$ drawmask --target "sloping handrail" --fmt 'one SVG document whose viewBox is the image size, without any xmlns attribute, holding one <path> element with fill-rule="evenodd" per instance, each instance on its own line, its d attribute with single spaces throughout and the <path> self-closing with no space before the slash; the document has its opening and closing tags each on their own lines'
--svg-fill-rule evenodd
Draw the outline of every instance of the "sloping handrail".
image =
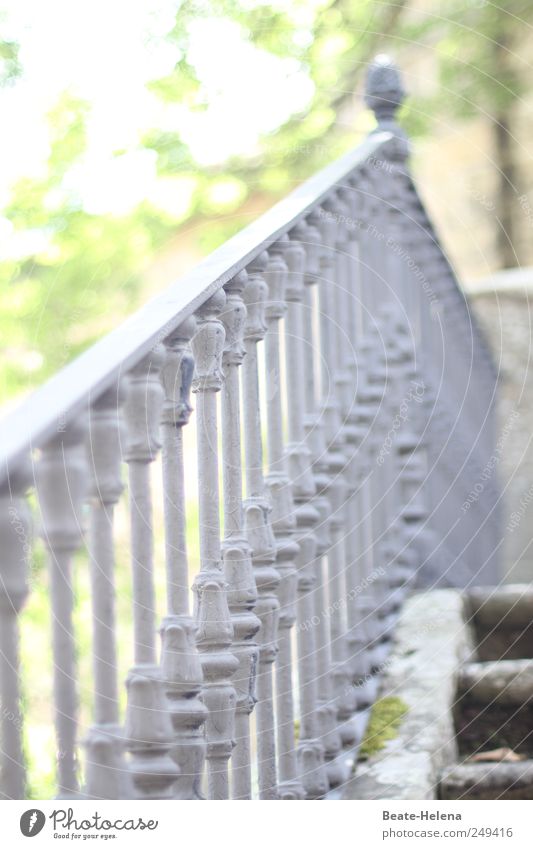
<svg viewBox="0 0 533 849">
<path fill-rule="evenodd" d="M 230 280 L 261 252 L 282 236 L 309 211 L 321 202 L 335 186 L 342 186 L 347 176 L 374 156 L 391 137 L 390 133 L 376 133 L 310 178 L 257 219 L 244 228 L 214 251 L 189 272 L 152 299 L 126 320 L 57 373 L 0 421 L 0 484 L 28 449 L 36 448 L 56 430 L 59 420 L 62 426 L 75 417 L 87 402 L 95 398 L 139 361 L 155 343 L 168 335 L 212 294 Z"/>
</svg>

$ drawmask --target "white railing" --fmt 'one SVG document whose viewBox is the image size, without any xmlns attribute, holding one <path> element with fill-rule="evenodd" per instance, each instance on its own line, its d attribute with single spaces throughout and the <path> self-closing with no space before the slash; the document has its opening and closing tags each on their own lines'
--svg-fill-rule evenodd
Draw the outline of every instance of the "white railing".
<svg viewBox="0 0 533 849">
<path fill-rule="evenodd" d="M 24 695 L 32 683 L 21 674 L 18 643 L 32 547 L 31 486 L 37 486 L 37 521 L 46 551 L 52 642 L 53 705 L 57 752 L 56 794 L 61 798 L 288 799 L 321 798 L 342 784 L 359 745 L 403 597 L 413 584 L 484 582 L 496 570 L 498 489 L 493 473 L 495 376 L 490 358 L 416 193 L 407 166 L 408 143 L 393 118 L 404 96 L 396 69 L 380 57 L 368 73 L 367 101 L 377 116 L 377 130 L 360 147 L 315 176 L 49 381 L 1 423 L 0 608 L 2 763 L 0 793 L 5 799 L 27 796 L 24 744 Z M 127 708 L 122 716 L 117 655 L 114 512 L 124 490 L 125 464 L 129 499 L 133 665 L 126 680 Z M 81 647 L 74 623 L 73 559 L 89 572 L 92 607 L 92 725 L 80 741 L 77 665 Z M 197 448 L 200 569 L 191 583 L 195 601 L 191 611 L 187 543 L 192 531 L 185 516 L 192 497 L 184 472 L 183 439 L 192 411 L 188 394 L 193 385 Z M 161 462 L 164 510 L 153 512 L 153 465 Z M 166 615 L 158 622 L 157 576 L 166 568 Z M 164 532 L 166 564 L 154 561 L 154 543 Z"/>
</svg>

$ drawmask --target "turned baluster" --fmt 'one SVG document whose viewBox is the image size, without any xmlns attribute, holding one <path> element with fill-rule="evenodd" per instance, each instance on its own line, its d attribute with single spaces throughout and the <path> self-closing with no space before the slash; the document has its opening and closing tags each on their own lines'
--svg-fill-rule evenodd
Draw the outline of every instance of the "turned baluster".
<svg viewBox="0 0 533 849">
<path fill-rule="evenodd" d="M 372 351 L 369 342 L 369 333 L 374 324 L 376 309 L 373 242 L 379 232 L 369 211 L 375 203 L 371 182 L 365 169 L 356 172 L 348 181 L 348 187 L 338 192 L 348 209 L 347 225 L 340 245 L 342 254 L 346 256 L 344 296 L 337 301 L 338 323 L 343 330 L 344 351 L 339 350 L 338 355 L 350 376 L 350 391 L 343 400 L 343 418 L 350 447 L 350 459 L 348 477 L 349 496 L 346 502 L 346 528 L 345 549 L 347 568 L 347 640 L 352 706 L 364 710 L 375 698 L 376 682 L 372 675 L 374 648 L 379 641 L 381 632 L 376 612 L 378 601 L 374 586 L 380 579 L 379 564 L 374 564 L 372 515 L 374 511 L 370 479 L 376 461 L 372 445 L 372 430 L 375 425 L 376 409 L 373 404 L 374 389 L 368 391 L 368 372 L 372 364 Z"/>
<path fill-rule="evenodd" d="M 353 181 L 357 202 L 352 214 L 356 223 L 354 231 L 357 235 L 357 268 L 361 297 L 358 301 L 358 326 L 364 331 L 358 335 L 356 353 L 358 361 L 355 424 L 362 429 L 361 437 L 365 442 L 358 452 L 359 466 L 363 474 L 362 483 L 358 488 L 357 501 L 362 523 L 362 569 L 365 580 L 372 576 L 372 582 L 361 595 L 360 605 L 373 607 L 373 612 L 366 617 L 369 642 L 368 651 L 371 668 L 376 669 L 381 666 L 384 656 L 383 644 L 386 637 L 386 625 L 387 577 L 384 569 L 382 543 L 387 524 L 384 475 L 382 449 L 389 426 L 385 414 L 385 402 L 388 376 L 381 305 L 388 300 L 387 276 L 384 265 L 385 233 L 382 218 L 382 205 L 376 193 L 375 167 L 368 166 Z M 367 693 L 373 696 L 377 682 L 368 679 Z M 358 693 L 365 702 L 367 694 Z"/>
<path fill-rule="evenodd" d="M 317 672 L 317 720 L 319 737 L 324 748 L 326 772 L 330 785 L 335 786 L 343 782 L 344 772 L 337 758 L 343 746 L 337 721 L 337 711 L 332 696 L 332 675 L 327 593 L 325 559 L 331 543 L 330 534 L 331 505 L 326 495 L 329 479 L 323 415 L 320 411 L 315 373 L 317 354 L 320 350 L 320 339 L 316 329 L 317 300 L 315 296 L 320 274 L 320 257 L 323 250 L 322 238 L 318 226 L 323 211 L 317 208 L 308 217 L 306 226 L 301 221 L 292 234 L 299 237 L 306 254 L 303 328 L 305 373 L 305 408 L 304 425 L 307 444 L 311 452 L 313 473 L 316 490 L 311 502 L 319 515 L 319 520 L 314 529 L 317 541 L 314 568 L 315 581 L 313 626 L 315 633 Z"/>
<path fill-rule="evenodd" d="M 174 798 L 184 800 L 201 799 L 201 779 L 205 756 L 204 726 L 207 710 L 200 698 L 203 678 L 199 654 L 196 645 L 196 626 L 190 612 L 188 563 L 186 540 L 186 506 L 183 443 L 183 429 L 188 424 L 192 410 L 190 403 L 190 393 L 194 364 L 189 348 L 189 343 L 196 329 L 195 319 L 191 316 L 165 339 L 166 354 L 161 376 L 165 396 L 162 413 L 162 457 L 167 593 L 167 614 L 161 624 L 162 653 L 161 662 L 165 688 L 175 736 L 169 753 L 181 772 L 173 787 Z"/>
<path fill-rule="evenodd" d="M 84 429 L 79 423 L 71 423 L 60 433 L 47 442 L 42 449 L 37 468 L 37 485 L 42 521 L 42 533 L 47 550 L 50 576 L 52 624 L 52 638 L 55 724 L 57 745 L 57 770 L 58 798 L 77 798 L 79 794 L 78 758 L 77 753 L 78 697 L 75 640 L 73 629 L 73 610 L 74 606 L 72 565 L 73 557 L 83 538 L 82 511 L 87 485 L 87 473 L 84 440 Z"/>
<path fill-rule="evenodd" d="M 283 247 L 278 241 L 269 251 L 269 260 L 265 274 L 269 289 L 265 312 L 267 325 L 265 366 L 267 402 L 267 421 L 268 473 L 266 480 L 272 504 L 272 526 L 276 543 L 276 565 L 281 578 L 278 590 L 280 607 L 279 630 L 279 652 L 276 663 L 277 732 L 278 770 L 279 775 L 278 788 L 279 797 L 284 800 L 305 798 L 305 791 L 299 776 L 295 744 L 295 731 L 293 693 L 294 679 L 292 641 L 292 630 L 296 620 L 297 574 L 294 561 L 300 550 L 295 538 L 296 525 L 291 487 L 285 466 L 283 439 L 283 429 L 279 323 L 286 311 L 285 294 L 287 267 L 283 258 Z"/>
<path fill-rule="evenodd" d="M 86 755 L 86 778 L 85 795 L 91 798 L 122 799 L 131 797 L 133 790 L 124 751 L 125 743 L 123 730 L 120 724 L 117 670 L 115 583 L 114 512 L 123 490 L 121 475 L 121 409 L 124 393 L 117 384 L 104 393 L 90 406 L 87 452 L 91 481 L 90 490 L 89 548 L 93 634 L 94 720 L 85 741 Z"/>
<path fill-rule="evenodd" d="M 407 146 L 400 138 L 385 147 L 384 154 L 388 167 L 378 174 L 382 197 L 386 198 L 387 249 L 385 254 L 387 273 L 393 296 L 381 312 L 384 319 L 384 329 L 389 338 L 387 366 L 390 375 L 389 406 L 390 421 L 396 428 L 389 455 L 384 466 L 388 475 L 388 515 L 389 527 L 384 547 L 389 566 L 391 585 L 391 608 L 403 597 L 407 563 L 410 556 L 407 523 L 412 521 L 411 513 L 418 512 L 419 506 L 405 503 L 402 484 L 403 465 L 398 462 L 400 438 L 410 443 L 416 440 L 413 430 L 420 398 L 415 392 L 418 387 L 415 365 L 416 345 L 416 330 L 413 333 L 413 321 L 416 329 L 417 318 L 409 270 L 414 261 L 407 238 L 409 219 L 405 212 L 406 196 L 406 170 Z"/>
<path fill-rule="evenodd" d="M 393 161 L 386 158 L 389 168 L 373 168 L 370 181 L 374 198 L 369 211 L 379 223 L 379 231 L 382 242 L 379 253 L 374 249 L 374 270 L 382 282 L 379 300 L 374 309 L 374 326 L 370 328 L 367 335 L 372 352 L 367 378 L 368 382 L 384 389 L 371 437 L 376 452 L 377 464 L 370 473 L 375 501 L 378 505 L 375 514 L 374 556 L 384 572 L 381 583 L 382 603 L 380 613 L 384 627 L 383 637 L 390 636 L 397 605 L 397 595 L 394 587 L 397 580 L 397 559 L 403 547 L 401 536 L 402 522 L 400 515 L 402 504 L 399 494 L 396 458 L 397 452 L 396 439 L 399 417 L 403 412 L 407 390 L 404 384 L 404 335 L 400 333 L 406 321 L 405 304 L 405 267 L 402 257 L 401 229 L 402 223 L 391 170 Z M 394 147 L 391 143 L 390 152 L 392 157 Z"/>
<path fill-rule="evenodd" d="M 229 799 L 229 761 L 234 745 L 236 693 L 231 679 L 237 670 L 239 661 L 230 651 L 234 633 L 228 605 L 227 592 L 228 588 L 223 569 L 220 536 L 220 515 L 217 396 L 222 386 L 222 357 L 225 340 L 224 326 L 218 317 L 227 302 L 224 289 L 220 289 L 197 310 L 198 329 L 192 340 L 192 348 L 195 362 L 193 389 L 197 396 L 197 427 L 198 485 L 201 570 L 193 582 L 197 600 L 197 641 L 204 677 L 203 700 L 208 710 L 206 723 L 208 794 L 209 799 Z"/>
<path fill-rule="evenodd" d="M 285 244 L 284 255 L 289 271 L 286 289 L 288 309 L 285 325 L 285 343 L 287 386 L 288 430 L 289 442 L 286 447 L 294 500 L 297 526 L 297 539 L 300 549 L 296 561 L 298 573 L 297 598 L 297 636 L 300 707 L 300 732 L 298 746 L 300 773 L 308 798 L 320 798 L 328 789 L 328 779 L 324 764 L 324 748 L 318 736 L 317 693 L 317 658 L 314 625 L 315 610 L 313 593 L 316 579 L 315 566 L 317 543 L 315 529 L 320 521 L 320 515 L 311 502 L 317 491 L 311 465 L 311 455 L 306 443 L 304 425 L 305 406 L 304 389 L 303 306 L 304 288 L 305 251 L 298 239 L 300 233 L 296 230 Z"/>
<path fill-rule="evenodd" d="M 235 721 L 235 748 L 232 755 L 232 798 L 237 799 L 250 799 L 252 794 L 250 733 L 250 716 L 256 702 L 255 687 L 258 658 L 258 647 L 255 639 L 261 623 L 254 611 L 257 600 L 257 591 L 251 557 L 251 549 L 245 534 L 242 489 L 241 438 L 241 422 L 239 380 L 239 369 L 245 357 L 243 339 L 247 312 L 242 297 L 248 277 L 244 270 L 225 286 L 227 302 L 221 318 L 225 328 L 226 342 L 222 359 L 225 377 L 222 394 L 223 479 L 224 524 L 225 535 L 222 547 L 225 574 L 228 584 L 228 603 L 234 631 L 234 637 L 231 649 L 239 664 L 233 679 L 237 697 Z"/>
<path fill-rule="evenodd" d="M 321 279 L 319 286 L 320 320 L 320 338 L 322 358 L 322 405 L 324 416 L 329 479 L 326 493 L 331 505 L 330 527 L 331 531 L 331 544 L 328 554 L 329 603 L 332 610 L 330 622 L 333 686 L 342 742 L 349 746 L 355 739 L 355 732 L 348 722 L 353 702 L 348 665 L 347 627 L 345 622 L 346 604 L 346 557 L 344 540 L 345 528 L 346 475 L 348 468 L 348 453 L 341 415 L 341 404 L 336 391 L 335 378 L 337 374 L 337 335 L 343 331 L 337 326 L 335 301 L 344 281 L 339 279 L 339 268 L 337 244 L 339 220 L 333 199 L 325 205 L 325 214 L 320 221 L 320 230 L 325 247 L 320 260 Z M 346 257 L 342 256 L 342 268 L 345 264 Z"/>
<path fill-rule="evenodd" d="M 397 594 L 394 588 L 397 583 L 397 559 L 403 545 L 401 534 L 403 524 L 401 516 L 402 503 L 398 495 L 396 430 L 389 438 L 390 429 L 394 427 L 403 408 L 401 357 L 398 341 L 387 320 L 386 308 L 381 311 L 380 343 L 375 341 L 376 360 L 373 369 L 369 370 L 367 377 L 381 395 L 375 429 L 371 439 L 375 452 L 374 456 L 380 460 L 372 473 L 372 482 L 375 487 L 373 497 L 380 500 L 380 522 L 377 528 L 375 553 L 380 567 L 381 602 L 380 613 L 383 625 L 383 652 L 387 651 L 396 617 L 397 605 Z M 387 439 L 391 440 L 390 448 Z"/>
<path fill-rule="evenodd" d="M 359 337 L 363 331 L 356 326 L 361 309 L 361 282 L 356 263 L 358 257 L 356 236 L 360 222 L 351 189 L 342 189 L 330 201 L 337 227 L 336 240 L 336 286 L 329 290 L 336 330 L 334 335 L 336 371 L 334 377 L 336 392 L 340 404 L 341 436 L 344 440 L 347 463 L 344 471 L 345 497 L 343 518 L 344 534 L 345 571 L 344 575 L 346 644 L 346 659 L 349 682 L 349 701 L 354 718 L 346 722 L 343 728 L 343 742 L 347 745 L 356 743 L 363 729 L 359 709 L 367 704 L 367 685 L 371 667 L 368 651 L 370 637 L 368 624 L 372 611 L 369 595 L 366 586 L 365 551 L 366 539 L 364 526 L 366 521 L 362 508 L 361 488 L 365 486 L 368 466 L 364 441 L 368 435 L 360 416 L 360 405 L 355 395 L 366 365 L 356 353 L 364 350 Z"/>
<path fill-rule="evenodd" d="M 133 617 L 134 665 L 128 675 L 126 683 L 128 696 L 126 720 L 126 735 L 135 794 L 138 798 L 159 799 L 172 799 L 179 769 L 169 755 L 173 740 L 172 724 L 161 669 L 157 662 L 156 643 L 156 607 L 153 558 L 154 536 L 152 498 L 150 474 L 151 466 L 160 448 L 160 418 L 163 401 L 163 392 L 160 381 L 160 371 L 164 357 L 164 346 L 158 345 L 129 372 L 124 417 L 126 426 L 125 457 L 129 470 L 129 484 Z"/>
<path fill-rule="evenodd" d="M 0 537 L 2 548 L 2 555 L 0 559 L 0 698 L 1 710 L 0 799 L 25 799 L 26 779 L 23 746 L 23 714 L 21 700 L 18 615 L 22 609 L 28 593 L 28 576 L 31 554 L 31 514 L 25 497 L 31 478 L 30 463 L 26 460 L 0 485 Z"/>
<path fill-rule="evenodd" d="M 373 626 L 375 630 L 372 643 L 372 664 L 375 669 L 381 668 L 387 655 L 390 644 L 391 608 L 389 567 L 386 542 L 387 535 L 390 531 L 387 497 L 391 457 L 389 453 L 382 454 L 387 432 L 390 426 L 388 390 L 390 386 L 390 375 L 387 366 L 387 337 L 378 315 L 379 326 L 373 325 L 366 334 L 364 348 L 367 365 L 364 382 L 359 389 L 358 398 L 361 403 L 364 417 L 369 426 L 368 443 L 368 489 L 363 496 L 366 500 L 365 512 L 371 516 L 370 547 L 371 559 L 372 591 L 374 598 Z"/>
<path fill-rule="evenodd" d="M 264 338 L 266 331 L 264 315 L 267 286 L 263 276 L 269 257 L 263 252 L 248 267 L 249 278 L 243 294 L 248 316 L 245 327 L 245 346 L 246 354 L 243 366 L 244 388 L 244 420 L 246 475 L 246 491 L 245 512 L 247 537 L 252 549 L 252 557 L 258 594 L 256 612 L 261 622 L 257 640 L 259 647 L 256 718 L 259 795 L 261 799 L 278 799 L 275 739 L 275 725 L 273 695 L 273 665 L 278 649 L 277 641 L 279 616 L 279 603 L 276 593 L 281 578 L 275 566 L 276 545 L 270 522 L 271 505 L 267 494 L 263 473 L 263 458 L 258 373 L 258 343 Z"/>
</svg>

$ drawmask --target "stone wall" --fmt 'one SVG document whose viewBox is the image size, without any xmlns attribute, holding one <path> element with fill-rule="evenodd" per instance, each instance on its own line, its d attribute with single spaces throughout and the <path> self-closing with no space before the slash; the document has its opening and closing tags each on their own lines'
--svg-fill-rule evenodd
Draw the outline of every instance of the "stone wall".
<svg viewBox="0 0 533 849">
<path fill-rule="evenodd" d="M 533 267 L 499 272 L 486 279 L 467 286 L 471 304 L 490 343 L 499 373 L 499 393 L 497 470 L 503 490 L 502 526 L 504 537 L 502 562 L 506 564 L 506 581 L 532 581 L 533 577 L 533 409 L 532 326 L 530 303 L 533 299 Z"/>
</svg>

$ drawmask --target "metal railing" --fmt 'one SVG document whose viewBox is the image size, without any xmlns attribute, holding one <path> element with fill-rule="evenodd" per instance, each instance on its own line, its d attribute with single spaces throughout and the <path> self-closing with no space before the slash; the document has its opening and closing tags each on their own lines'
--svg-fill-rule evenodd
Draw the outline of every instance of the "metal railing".
<svg viewBox="0 0 533 849">
<path fill-rule="evenodd" d="M 47 599 L 52 631 L 53 709 L 57 755 L 56 790 L 58 798 L 261 799 L 322 798 L 345 781 L 363 733 L 402 600 L 414 584 L 489 580 L 496 570 L 498 489 L 491 465 L 495 442 L 493 415 L 496 377 L 486 348 L 414 188 L 407 164 L 408 144 L 394 117 L 404 95 L 396 67 L 380 56 L 369 70 L 366 98 L 377 118 L 377 129 L 362 145 L 312 178 L 45 384 L 0 424 L 0 596 L 1 796 L 19 799 L 28 795 L 24 737 L 25 699 L 32 677 L 21 673 L 19 654 L 20 615 L 28 593 L 28 568 L 33 546 L 32 503 L 46 552 Z M 123 493 L 127 469 L 132 620 L 120 623 L 131 634 L 133 664 L 126 680 L 127 705 L 123 716 L 118 670 L 115 571 L 117 540 L 114 515 Z M 74 556 L 77 568 L 89 573 L 92 612 L 92 720 L 83 734 L 79 722 L 78 667 L 81 646 L 75 625 Z M 200 570 L 190 576 L 186 544 L 194 530 L 186 515 L 195 493 L 184 471 L 183 438 L 196 423 Z M 153 510 L 154 465 L 162 467 L 162 511 Z M 165 616 L 158 618 L 157 576 L 166 570 Z M 154 558 L 154 544 L 164 534 L 165 564 Z"/>
</svg>

